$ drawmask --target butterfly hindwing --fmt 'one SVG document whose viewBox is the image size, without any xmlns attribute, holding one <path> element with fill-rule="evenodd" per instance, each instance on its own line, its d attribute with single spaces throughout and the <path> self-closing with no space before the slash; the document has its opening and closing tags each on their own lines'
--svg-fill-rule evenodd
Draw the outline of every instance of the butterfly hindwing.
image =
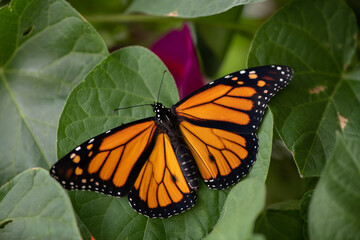
<svg viewBox="0 0 360 240">
<path fill-rule="evenodd" d="M 190 149 L 194 157 L 200 173 L 205 183 L 209 188 L 216 189 L 224 189 L 234 184 L 248 174 L 255 161 L 258 148 L 258 141 L 255 133 L 245 134 L 240 134 L 231 132 L 224 130 L 198 126 L 186 121 L 182 121 L 180 124 L 180 128 L 183 134 L 184 138 Z"/>
<path fill-rule="evenodd" d="M 155 145 L 153 150 L 142 168 L 132 189 L 129 194 L 129 201 L 132 207 L 138 212 L 150 217 L 159 217 L 166 218 L 180 213 L 190 208 L 195 204 L 196 198 L 196 194 L 189 186 L 185 178 L 176 155 L 172 146 L 169 136 L 163 133 L 159 133 L 156 138 Z"/>
<path fill-rule="evenodd" d="M 263 115 L 268 102 L 277 92 L 288 84 L 294 71 L 289 67 L 277 65 L 271 65 L 252 68 L 235 72 L 208 84 L 194 92 L 173 106 L 173 108 L 179 117 L 198 125 L 213 128 L 217 128 L 240 133 L 250 133 L 255 131 L 258 127 Z"/>
<path fill-rule="evenodd" d="M 157 127 L 152 117 L 116 127 L 85 142 L 66 155 L 55 164 L 53 166 L 50 171 L 51 175 L 55 178 L 62 184 L 64 188 L 72 190 L 75 189 L 95 191 L 120 197 L 125 195 L 129 192 L 135 181 L 137 176 L 154 145 L 154 134 Z"/>
</svg>

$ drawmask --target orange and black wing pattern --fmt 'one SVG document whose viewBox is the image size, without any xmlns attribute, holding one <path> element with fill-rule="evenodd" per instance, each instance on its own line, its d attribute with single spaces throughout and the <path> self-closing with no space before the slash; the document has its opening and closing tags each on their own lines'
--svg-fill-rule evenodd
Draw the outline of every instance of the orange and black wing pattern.
<svg viewBox="0 0 360 240">
<path fill-rule="evenodd" d="M 51 167 L 50 174 L 61 183 L 64 188 L 71 190 L 75 189 L 95 191 L 106 194 L 120 197 L 128 194 L 151 151 L 154 145 L 155 135 L 157 127 L 153 118 L 147 118 L 117 127 L 91 139 L 78 146 Z"/>
<path fill-rule="evenodd" d="M 257 129 L 262 118 L 268 102 L 277 92 L 288 84 L 292 76 L 293 71 L 290 67 L 277 65 L 269 65 L 242 70 L 228 75 L 204 86 L 186 97 L 172 107 L 179 117 L 200 126 L 215 128 L 241 133 L 252 133 Z"/>
<path fill-rule="evenodd" d="M 128 194 L 130 205 L 138 212 L 149 217 L 167 218 L 189 209 L 195 204 L 199 173 L 207 186 L 212 189 L 224 189 L 234 184 L 248 174 L 255 161 L 258 148 L 258 142 L 255 132 L 259 125 L 268 102 L 277 92 L 288 84 L 294 71 L 289 67 L 277 65 L 272 65 L 248 69 L 233 73 L 208 84 L 189 95 L 171 108 L 167 108 L 157 101 L 152 105 L 155 117 L 140 120 L 117 127 L 87 141 L 77 147 L 57 162 L 50 170 L 50 174 L 62 184 L 64 188 L 69 189 L 89 190 L 119 197 L 123 196 Z"/>
<path fill-rule="evenodd" d="M 187 144 L 194 158 L 199 171 L 207 187 L 214 189 L 225 189 L 236 183 L 242 178 L 248 174 L 255 161 L 258 148 L 258 141 L 255 133 L 245 134 L 240 134 L 220 129 L 210 128 L 198 126 L 186 121 L 182 121 L 180 124 L 180 129 Z"/>
<path fill-rule="evenodd" d="M 196 199 L 196 194 L 194 190 L 189 187 L 187 180 L 186 180 L 178 160 L 179 156 L 176 155 L 168 135 L 164 133 L 159 133 L 156 138 L 155 144 L 154 148 L 149 157 L 143 166 L 128 197 L 131 205 L 136 211 L 149 217 L 155 217 L 166 218 L 180 213 L 194 206 Z"/>
<path fill-rule="evenodd" d="M 230 74 L 206 85 L 188 96 L 171 108 L 178 116 L 180 129 L 184 139 L 194 157 L 196 164 L 205 183 L 211 189 L 224 189 L 232 185 L 248 174 L 252 166 L 255 162 L 258 149 L 258 141 L 255 132 L 259 125 L 268 102 L 277 92 L 288 84 L 294 71 L 289 67 L 277 65 L 269 65 L 243 70 Z"/>
</svg>

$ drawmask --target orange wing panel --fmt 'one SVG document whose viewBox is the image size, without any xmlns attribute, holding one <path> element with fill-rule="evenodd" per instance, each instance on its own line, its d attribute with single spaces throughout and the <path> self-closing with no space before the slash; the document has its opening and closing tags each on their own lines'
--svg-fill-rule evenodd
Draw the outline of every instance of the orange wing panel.
<svg viewBox="0 0 360 240">
<path fill-rule="evenodd" d="M 235 109 L 250 111 L 254 106 L 254 105 L 253 101 L 249 100 L 250 99 L 237 98 L 229 96 L 225 96 L 215 100 L 214 103 L 215 103 L 231 108 L 237 108 Z"/>
<path fill-rule="evenodd" d="M 203 93 L 199 94 L 196 95 L 191 98 L 191 101 L 187 101 L 180 105 L 179 111 L 194 107 L 195 106 L 201 105 L 212 101 L 215 99 L 219 98 L 226 94 L 226 93 L 232 89 L 232 87 L 231 86 L 217 85 L 219 86 L 214 86 L 214 87 L 207 90 Z"/>
<path fill-rule="evenodd" d="M 105 160 L 109 153 L 109 151 L 105 151 L 107 152 L 101 152 L 95 156 L 94 157 L 91 161 L 89 165 L 88 170 L 89 174 L 92 174 L 98 171 Z"/>
<path fill-rule="evenodd" d="M 99 175 L 101 179 L 105 180 L 109 180 L 113 173 L 120 159 L 121 155 L 123 152 L 124 146 L 121 146 L 121 147 L 114 149 L 116 150 L 111 151 L 110 155 L 109 155 L 107 160 L 101 170 Z"/>
<path fill-rule="evenodd" d="M 206 103 L 206 104 L 195 106 L 187 109 L 178 113 L 178 115 L 197 120 L 207 120 L 222 121 L 227 122 L 225 121 L 230 121 L 236 124 L 245 125 L 249 124 L 250 120 L 249 115 L 243 112 L 228 108 L 225 106 L 212 103 Z"/>
<path fill-rule="evenodd" d="M 250 87 L 237 87 L 239 88 L 235 88 L 231 90 L 228 94 L 230 96 L 249 97 L 251 97 L 256 94 L 256 90 L 254 88 Z"/>
<path fill-rule="evenodd" d="M 100 151 L 109 150 L 113 149 L 121 145 L 126 145 L 127 143 L 132 141 L 138 134 L 142 133 L 145 129 L 149 129 L 153 128 L 155 124 L 154 121 L 149 121 L 137 124 L 128 127 L 120 131 L 118 131 L 112 134 L 109 134 L 109 136 L 104 138 L 99 148 Z"/>
</svg>

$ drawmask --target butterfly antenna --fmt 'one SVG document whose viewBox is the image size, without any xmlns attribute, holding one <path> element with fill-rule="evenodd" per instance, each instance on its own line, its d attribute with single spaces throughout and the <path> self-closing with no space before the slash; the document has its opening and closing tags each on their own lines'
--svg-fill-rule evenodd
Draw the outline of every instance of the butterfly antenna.
<svg viewBox="0 0 360 240">
<path fill-rule="evenodd" d="M 157 102 L 159 102 L 159 99 L 162 86 L 165 74 L 167 71 L 168 70 L 164 70 L 161 82 L 159 89 L 157 98 Z"/>
<path fill-rule="evenodd" d="M 140 104 L 142 105 L 137 105 L 125 107 L 121 107 L 117 108 L 112 111 L 112 113 L 113 115 L 116 111 L 121 110 L 132 108 L 146 106 L 152 106 L 152 104 Z"/>
</svg>

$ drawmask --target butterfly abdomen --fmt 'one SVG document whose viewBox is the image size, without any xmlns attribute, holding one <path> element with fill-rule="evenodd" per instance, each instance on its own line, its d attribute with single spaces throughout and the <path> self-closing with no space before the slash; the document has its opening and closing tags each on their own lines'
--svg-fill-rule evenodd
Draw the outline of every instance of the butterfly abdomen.
<svg viewBox="0 0 360 240">
<path fill-rule="evenodd" d="M 181 136 L 181 139 L 172 139 L 170 138 L 176 155 L 181 169 L 184 176 L 188 184 L 191 189 L 196 190 L 198 189 L 198 170 L 195 164 L 195 161 L 191 153 L 185 144 L 185 143 Z"/>
</svg>

